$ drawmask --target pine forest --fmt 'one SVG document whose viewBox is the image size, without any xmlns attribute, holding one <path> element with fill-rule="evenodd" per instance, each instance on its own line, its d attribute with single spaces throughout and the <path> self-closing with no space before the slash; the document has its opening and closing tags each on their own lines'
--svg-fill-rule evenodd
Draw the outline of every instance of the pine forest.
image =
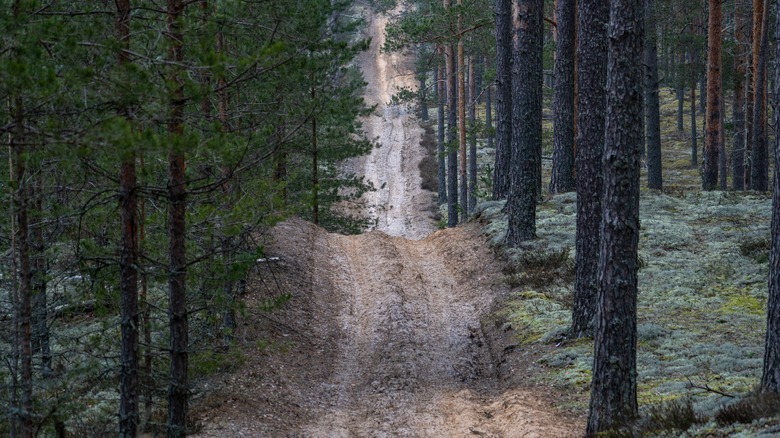
<svg viewBox="0 0 780 438">
<path fill-rule="evenodd" d="M 0 9 L 0 433 L 14 438 L 51 437 L 552 437 L 780 437 L 780 160 L 780 6 L 768 0 L 121 0 L 110 1 L 4 0 Z"/>
</svg>

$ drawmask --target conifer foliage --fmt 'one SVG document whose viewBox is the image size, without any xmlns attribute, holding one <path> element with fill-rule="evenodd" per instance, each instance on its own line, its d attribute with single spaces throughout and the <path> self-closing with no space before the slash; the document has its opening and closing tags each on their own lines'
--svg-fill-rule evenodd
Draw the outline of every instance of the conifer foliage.
<svg viewBox="0 0 780 438">
<path fill-rule="evenodd" d="M 187 411 L 192 381 L 211 371 L 205 357 L 230 357 L 240 298 L 249 272 L 262 251 L 254 236 L 286 215 L 297 214 L 314 219 L 333 231 L 356 232 L 364 223 L 335 205 L 354 199 L 369 188 L 360 177 L 346 173 L 339 162 L 368 152 L 374 145 L 363 133 L 359 118 L 372 110 L 363 101 L 364 80 L 352 61 L 369 43 L 361 38 L 352 1 L 298 0 L 275 2 L 153 1 L 139 0 L 108 2 L 13 0 L 0 10 L 0 82 L 2 147 L 2 217 L 0 221 L 0 357 L 9 358 L 0 365 L 0 434 L 14 436 L 53 435 L 134 437 L 145 431 L 183 437 L 188 433 Z M 85 318 L 93 318 L 97 326 L 82 333 Z"/>
</svg>

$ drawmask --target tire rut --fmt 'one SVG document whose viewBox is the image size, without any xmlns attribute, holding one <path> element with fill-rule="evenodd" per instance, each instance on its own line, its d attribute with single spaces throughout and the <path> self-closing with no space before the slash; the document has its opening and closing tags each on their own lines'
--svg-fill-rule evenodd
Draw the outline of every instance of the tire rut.
<svg viewBox="0 0 780 438">
<path fill-rule="evenodd" d="M 318 419 L 304 432 L 306 436 L 336 437 L 361 436 L 447 436 L 442 431 L 448 413 L 436 407 L 441 394 L 462 390 L 467 382 L 482 374 L 471 343 L 480 327 L 477 318 L 487 303 L 485 298 L 468 293 L 477 289 L 460 281 L 433 243 L 435 238 L 413 241 L 374 232 L 358 236 L 330 236 L 333 262 L 340 266 L 334 285 L 338 290 L 338 299 L 344 304 L 338 318 L 342 334 L 332 378 L 324 385 L 323 391 L 330 398 L 328 411 L 318 413 Z"/>
</svg>

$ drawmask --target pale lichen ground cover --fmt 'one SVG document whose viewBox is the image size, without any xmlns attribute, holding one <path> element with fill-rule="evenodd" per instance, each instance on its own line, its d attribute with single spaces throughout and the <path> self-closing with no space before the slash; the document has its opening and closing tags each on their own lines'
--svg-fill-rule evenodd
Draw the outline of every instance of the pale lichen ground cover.
<svg viewBox="0 0 780 438">
<path fill-rule="evenodd" d="M 739 396 L 754 389 L 760 378 L 765 330 L 771 195 L 767 193 L 701 192 L 699 170 L 691 167 L 688 134 L 665 132 L 677 126 L 668 122 L 674 110 L 672 97 L 668 93 L 663 99 L 665 191 L 642 190 L 640 202 L 641 220 L 638 307 L 638 354 L 639 400 L 642 411 L 657 404 L 683 398 L 691 399 L 697 412 L 709 419 L 722 406 L 734 400 L 719 393 Z M 513 297 L 499 313 L 517 330 L 518 342 L 531 346 L 535 344 L 555 345 L 539 360 L 548 372 L 538 375 L 539 379 L 556 386 L 562 391 L 579 395 L 568 409 L 587 410 L 592 360 L 592 340 L 565 340 L 564 333 L 570 323 L 572 279 L 553 278 L 539 285 L 523 284 L 522 272 L 507 279 L 513 287 Z M 537 207 L 537 239 L 518 249 L 503 248 L 511 264 L 529 257 L 545 260 L 544 255 L 569 250 L 569 262 L 573 267 L 575 240 L 576 195 L 570 193 L 549 197 Z M 692 428 L 682 436 L 756 436 L 778 420 L 759 420 L 755 424 L 720 427 L 712 420 Z M 494 245 L 502 247 L 506 231 L 506 217 L 501 211 L 504 202 L 486 202 L 479 205 L 476 213 L 485 223 L 484 232 Z"/>
</svg>

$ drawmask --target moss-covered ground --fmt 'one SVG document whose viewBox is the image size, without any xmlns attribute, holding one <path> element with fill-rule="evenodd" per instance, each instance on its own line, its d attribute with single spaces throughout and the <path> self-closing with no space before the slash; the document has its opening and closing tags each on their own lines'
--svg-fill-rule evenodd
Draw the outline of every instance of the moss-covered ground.
<svg viewBox="0 0 780 438">
<path fill-rule="evenodd" d="M 758 420 L 748 425 L 714 420 L 717 412 L 754 389 L 760 379 L 764 339 L 771 210 L 771 196 L 767 193 L 721 191 L 701 192 L 700 169 L 691 166 L 690 119 L 686 104 L 685 132 L 677 132 L 675 97 L 669 90 L 662 90 L 662 132 L 665 190 L 641 190 L 641 222 L 638 306 L 638 348 L 639 402 L 646 419 L 665 409 L 677 412 L 690 402 L 697 421 L 685 432 L 679 430 L 647 432 L 648 428 L 638 436 L 767 436 L 780 432 L 778 418 Z M 542 371 L 535 378 L 574 398 L 566 408 L 587 412 L 592 358 L 592 340 L 565 340 L 565 332 L 570 323 L 573 284 L 576 194 L 546 195 L 537 212 L 538 239 L 514 250 L 502 246 L 507 224 L 502 202 L 480 203 L 476 215 L 483 221 L 485 234 L 506 257 L 508 265 L 506 280 L 514 292 L 497 314 L 517 329 L 518 342 L 531 349 L 538 347 Z M 545 161 L 545 188 L 549 182 L 549 161 Z M 551 156 L 550 145 L 545 144 L 545 156 Z M 643 170 L 643 187 L 647 178 Z M 545 129 L 551 129 L 547 119 Z"/>
</svg>

